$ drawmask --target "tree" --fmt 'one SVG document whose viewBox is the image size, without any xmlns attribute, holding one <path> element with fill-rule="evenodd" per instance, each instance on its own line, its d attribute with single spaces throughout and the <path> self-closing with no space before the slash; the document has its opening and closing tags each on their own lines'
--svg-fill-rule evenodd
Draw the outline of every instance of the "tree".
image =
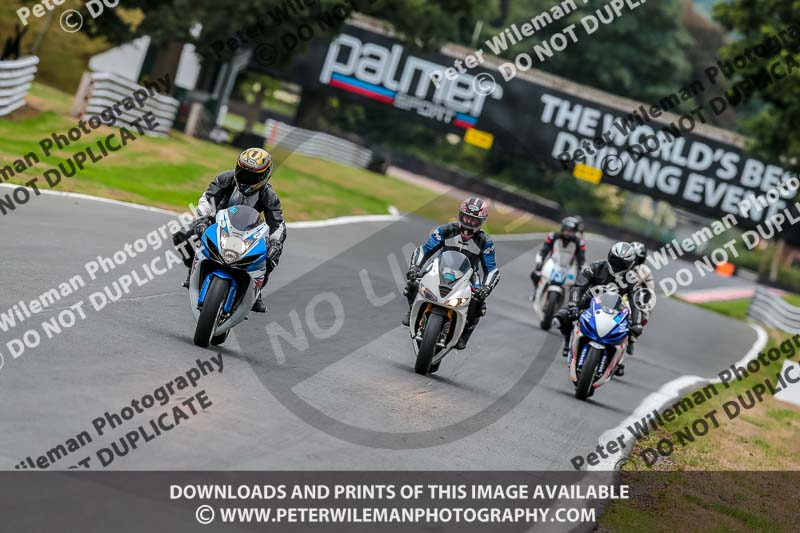
<svg viewBox="0 0 800 533">
<path fill-rule="evenodd" d="M 467 23 L 478 19 L 489 9 L 482 0 L 312 0 L 301 2 L 290 0 L 129 0 L 124 3 L 127 10 L 139 10 L 142 16 L 133 24 L 122 16 L 124 10 L 106 10 L 102 16 L 86 25 L 86 32 L 104 35 L 117 45 L 148 34 L 156 44 L 163 44 L 173 41 L 193 43 L 200 54 L 206 57 L 220 56 L 212 47 L 215 42 L 239 39 L 236 32 L 244 32 L 254 26 L 258 33 L 256 40 L 268 41 L 303 24 L 311 25 L 320 37 L 320 28 L 329 34 L 335 34 L 342 26 L 347 15 L 355 11 L 370 15 L 387 21 L 409 47 L 432 49 L 449 40 L 462 41 L 465 28 L 472 29 Z M 298 46 L 283 58 L 287 61 L 304 49 Z M 227 45 L 223 51 L 226 55 L 232 49 Z M 298 5 L 307 7 L 301 11 L 297 9 Z M 321 16 L 325 22 L 320 24 Z"/>
<path fill-rule="evenodd" d="M 503 54 L 507 59 L 513 59 L 521 52 L 532 54 L 532 45 L 545 41 L 571 24 L 575 24 L 579 40 L 543 63 L 535 63 L 532 67 L 616 94 L 648 102 L 656 101 L 679 90 L 689 79 L 692 70 L 686 52 L 692 41 L 683 23 L 683 6 L 681 0 L 660 0 L 656 2 L 648 2 L 631 11 L 624 9 L 621 16 L 587 36 L 581 25 L 581 19 L 601 8 L 603 3 L 593 2 L 588 5 L 578 2 L 578 9 L 561 19 L 554 21 Z M 519 26 L 535 16 L 550 10 L 554 4 L 552 0 L 516 0 L 505 24 L 515 23 Z M 483 31 L 483 40 L 489 39 L 505 27 L 492 27 Z"/>
<path fill-rule="evenodd" d="M 797 8 L 797 3 L 783 0 L 762 0 L 755 2 L 744 0 L 733 0 L 729 3 L 718 3 L 714 9 L 714 18 L 729 30 L 735 31 L 736 39 L 721 50 L 723 60 L 731 60 L 745 52 L 748 48 L 752 49 L 772 38 L 780 38 L 783 46 L 778 53 L 749 63 L 743 68 L 737 69 L 737 78 L 741 79 L 762 74 L 764 67 L 769 73 L 776 63 L 785 63 L 778 71 L 786 74 L 789 70 L 787 65 L 793 62 L 797 65 L 792 73 L 757 90 L 756 95 L 763 103 L 761 111 L 745 123 L 745 128 L 753 138 L 752 151 L 765 158 L 781 161 L 785 166 L 797 167 L 797 160 L 800 150 L 800 67 L 797 63 L 800 52 L 800 12 Z"/>
</svg>

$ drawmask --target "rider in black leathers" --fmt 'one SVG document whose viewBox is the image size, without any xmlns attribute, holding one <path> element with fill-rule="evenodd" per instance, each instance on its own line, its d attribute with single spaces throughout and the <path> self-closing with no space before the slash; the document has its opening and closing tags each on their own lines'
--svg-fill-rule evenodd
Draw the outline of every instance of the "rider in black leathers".
<svg viewBox="0 0 800 533">
<path fill-rule="evenodd" d="M 218 210 L 238 205 L 247 205 L 263 213 L 270 229 L 269 238 L 269 257 L 266 277 L 263 284 L 265 286 L 271 273 L 277 265 L 283 249 L 283 244 L 286 238 L 286 227 L 279 197 L 268 183 L 272 173 L 272 156 L 266 151 L 259 148 L 250 148 L 241 154 L 234 169 L 220 173 L 212 181 L 199 200 L 197 210 L 197 219 L 186 229 L 173 235 L 173 243 L 179 247 L 193 235 L 200 236 L 213 221 L 213 217 Z M 256 312 L 266 313 L 266 307 L 259 292 L 252 309 Z M 191 269 L 194 249 L 189 246 L 190 256 L 184 256 L 184 263 Z M 189 276 L 182 286 L 188 287 Z"/>
<path fill-rule="evenodd" d="M 613 284 L 617 287 L 619 293 L 628 295 L 628 299 L 631 310 L 631 325 L 629 331 L 631 336 L 638 337 L 642 332 L 643 328 L 641 324 L 642 314 L 641 310 L 637 307 L 635 293 L 637 285 L 629 282 L 627 275 L 635 263 L 635 255 L 633 247 L 629 244 L 620 242 L 614 245 L 609 252 L 607 259 L 591 262 L 583 268 L 570 292 L 568 304 L 556 313 L 554 320 L 554 326 L 558 327 L 564 337 L 564 346 L 562 355 L 567 357 L 570 347 L 570 339 L 574 323 L 581 311 L 588 307 L 592 297 L 592 288 Z"/>
<path fill-rule="evenodd" d="M 534 288 L 534 292 L 531 300 L 535 300 L 537 288 L 541 277 L 541 270 L 546 260 L 552 252 L 555 244 L 560 242 L 560 246 L 567 250 L 570 244 L 574 245 L 574 251 L 573 260 L 576 264 L 578 273 L 581 270 L 585 262 L 586 245 L 582 237 L 582 221 L 577 217 L 567 217 L 562 220 L 561 227 L 559 232 L 550 232 L 547 236 L 541 248 L 536 256 L 534 268 L 530 275 Z"/>
</svg>

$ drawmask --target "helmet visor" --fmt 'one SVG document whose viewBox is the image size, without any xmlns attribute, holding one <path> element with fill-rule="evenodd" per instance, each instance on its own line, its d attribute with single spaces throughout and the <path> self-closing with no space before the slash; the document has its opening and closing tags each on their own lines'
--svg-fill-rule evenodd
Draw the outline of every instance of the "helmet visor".
<svg viewBox="0 0 800 533">
<path fill-rule="evenodd" d="M 613 274 L 614 273 L 616 274 L 627 270 L 631 266 L 630 262 L 620 257 L 616 256 L 608 257 L 608 262 Z"/>
<path fill-rule="evenodd" d="M 469 229 L 474 231 L 481 228 L 483 223 L 483 219 L 478 217 L 472 216 L 465 213 L 459 213 L 459 222 L 463 228 Z"/>
<path fill-rule="evenodd" d="M 255 173 L 237 166 L 234 176 L 236 182 L 239 189 L 242 193 L 251 193 L 261 188 L 266 181 L 266 173 Z"/>
</svg>

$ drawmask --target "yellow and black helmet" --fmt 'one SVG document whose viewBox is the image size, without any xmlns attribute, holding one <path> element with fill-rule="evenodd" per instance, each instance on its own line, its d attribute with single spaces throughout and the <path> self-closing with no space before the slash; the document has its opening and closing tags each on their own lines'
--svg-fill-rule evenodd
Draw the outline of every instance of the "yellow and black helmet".
<svg viewBox="0 0 800 533">
<path fill-rule="evenodd" d="M 246 196 L 256 193 L 264 187 L 270 179 L 273 168 L 273 163 L 271 154 L 265 150 L 258 148 L 249 148 L 241 153 L 238 159 L 234 173 L 234 178 L 239 191 Z"/>
</svg>

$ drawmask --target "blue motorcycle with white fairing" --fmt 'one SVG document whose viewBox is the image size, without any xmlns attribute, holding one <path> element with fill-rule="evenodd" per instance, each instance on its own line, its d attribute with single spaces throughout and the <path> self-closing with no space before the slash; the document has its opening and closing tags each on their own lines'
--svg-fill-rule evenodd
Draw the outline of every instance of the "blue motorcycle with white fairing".
<svg viewBox="0 0 800 533">
<path fill-rule="evenodd" d="M 622 363 L 628 342 L 630 309 L 625 296 L 612 292 L 604 292 L 592 298 L 589 308 L 581 313 L 573 331 L 570 343 L 569 365 L 570 379 L 575 387 L 575 397 L 585 401 L 595 390 L 610 380 L 618 365 Z"/>
<path fill-rule="evenodd" d="M 249 206 L 242 205 L 218 211 L 214 223 L 206 229 L 201 238 L 201 244 L 196 253 L 190 276 L 189 292 L 192 311 L 197 322 L 194 335 L 194 344 L 203 347 L 225 343 L 232 328 L 244 320 L 262 288 L 266 277 L 269 248 L 266 238 L 269 228 L 262 214 Z"/>
</svg>

